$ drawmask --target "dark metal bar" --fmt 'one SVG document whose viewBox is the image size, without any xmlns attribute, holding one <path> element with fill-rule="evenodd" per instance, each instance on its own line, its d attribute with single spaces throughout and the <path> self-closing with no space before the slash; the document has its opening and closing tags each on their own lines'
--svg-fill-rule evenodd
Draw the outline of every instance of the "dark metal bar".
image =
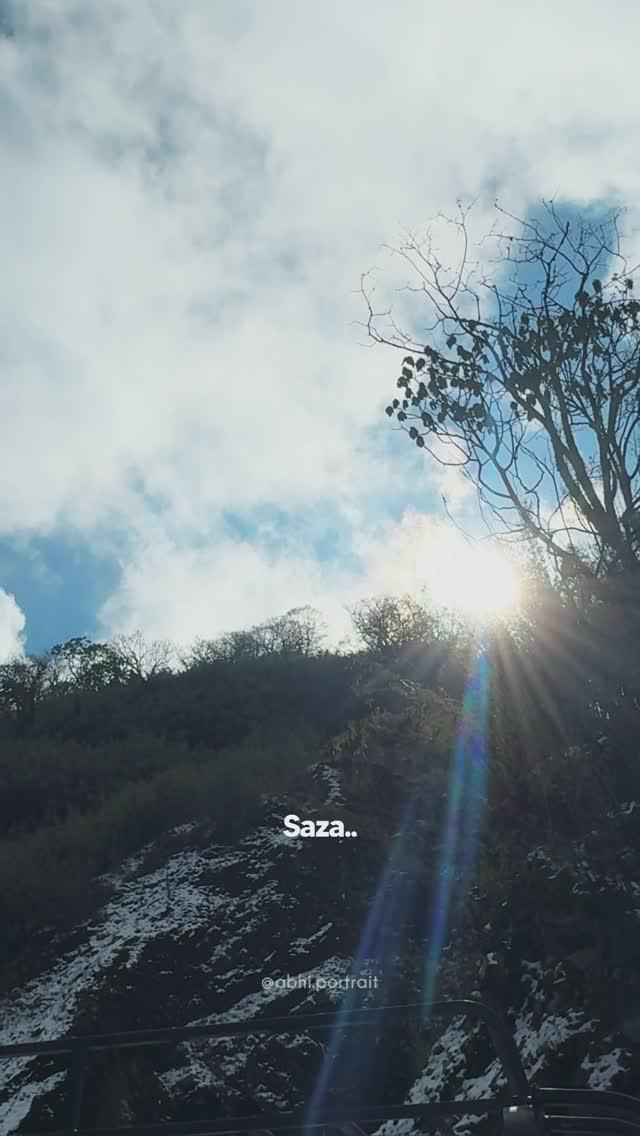
<svg viewBox="0 0 640 1136">
<path fill-rule="evenodd" d="M 426 1018 L 422 1003 L 403 1004 L 351 1011 L 347 1020 L 342 1021 L 340 1012 L 294 1015 L 237 1022 L 229 1021 L 203 1026 L 174 1027 L 62 1038 L 56 1041 L 19 1043 L 0 1046 L 0 1058 L 43 1054 L 70 1053 L 77 1042 L 91 1050 L 136 1047 L 155 1044 L 176 1044 L 187 1039 L 237 1036 L 261 1033 L 291 1033 L 305 1031 L 319 1032 L 334 1029 L 370 1028 L 378 1022 L 383 1014 L 386 1020 Z M 519 1054 L 505 1024 L 495 1012 L 483 1004 L 468 999 L 433 1003 L 429 1015 L 451 1018 L 461 1014 L 472 1014 L 484 1020 L 492 1036 L 501 1037 L 501 1047 L 513 1069 L 519 1069 L 517 1080 L 527 1082 Z"/>
<path fill-rule="evenodd" d="M 399 1018 L 414 1019 L 422 1015 L 423 1007 L 420 1003 L 351 1011 L 347 1021 L 342 1022 L 340 1012 L 308 1014 L 253 1019 L 238 1022 L 228 1021 L 208 1025 L 181 1027 L 164 1027 L 156 1029 L 71 1037 L 49 1042 L 20 1043 L 8 1046 L 0 1046 L 0 1057 L 71 1052 L 75 1042 L 81 1042 L 91 1050 L 138 1047 L 155 1044 L 176 1044 L 184 1040 L 200 1038 L 227 1037 L 257 1034 L 262 1032 L 279 1033 L 310 1031 L 316 1032 L 329 1031 L 335 1028 L 371 1028 L 383 1013 L 388 1020 Z M 479 1013 L 479 1004 L 471 1002 L 435 1003 L 432 1012 L 442 1012 L 442 1016 L 453 1016 L 457 1013 L 472 1012 Z"/>
<path fill-rule="evenodd" d="M 552 1136 L 579 1136 L 591 1136 L 595 1133 L 606 1134 L 640 1132 L 640 1100 L 631 1096 L 607 1090 L 569 1089 L 540 1087 L 535 1089 L 535 1096 L 544 1112 L 547 1130 Z"/>
<path fill-rule="evenodd" d="M 381 1122 L 385 1120 L 407 1119 L 426 1120 L 454 1116 L 494 1114 L 498 1122 L 504 1108 L 504 1100 L 491 1098 L 474 1101 L 445 1101 L 390 1107 L 382 1105 L 374 1105 L 345 1112 L 334 1110 L 323 1113 L 310 1125 L 301 1114 L 280 1114 L 186 1122 L 173 1122 L 104 1129 L 76 1129 L 74 1136 L 176 1136 L 223 1136 L 261 1132 L 275 1133 L 339 1127 L 359 1122 Z M 620 1095 L 603 1093 L 593 1090 L 577 1090 L 582 1096 L 586 1114 L 547 1117 L 546 1129 L 547 1133 L 589 1136 L 628 1132 L 630 1128 L 640 1128 L 640 1100 L 625 1096 L 626 1110 L 635 1116 L 635 1125 L 610 1114 L 620 1111 L 614 1107 L 611 1111 L 599 1098 Z M 548 1099 L 565 1091 L 551 1089 L 542 1091 L 548 1094 Z M 66 1131 L 46 1134 L 48 1136 L 68 1136 Z M 516 1111 L 528 1111 L 519 1106 Z"/>
<path fill-rule="evenodd" d="M 71 1057 L 69 1102 L 68 1107 L 68 1121 L 66 1131 L 68 1136 L 73 1136 L 79 1129 L 83 1100 L 83 1095 L 88 1062 L 89 1052 L 86 1047 L 76 1042 L 73 1048 Z"/>
<path fill-rule="evenodd" d="M 610 1134 L 618 1133 L 622 1136 L 639 1130 L 640 1126 L 637 1122 L 626 1121 L 616 1118 L 599 1116 L 595 1117 L 579 1116 L 568 1118 L 560 1118 L 551 1116 L 548 1120 L 548 1129 L 550 1133 L 566 1134 L 566 1136 L 574 1136 L 578 1131 L 590 1136 L 603 1133 Z M 558 1123 L 559 1118 L 565 1121 L 564 1125 Z"/>
<path fill-rule="evenodd" d="M 276 1132 L 301 1131 L 305 1129 L 320 1129 L 324 1127 L 339 1127 L 354 1121 L 379 1123 L 386 1120 L 435 1118 L 451 1115 L 481 1115 L 488 1113 L 500 1114 L 504 1102 L 493 1099 L 468 1102 L 437 1102 L 391 1107 L 382 1105 L 344 1111 L 325 1112 L 309 1124 L 304 1114 L 264 1114 L 260 1116 L 179 1122 L 167 1122 L 114 1128 L 80 1129 L 73 1136 L 206 1136 L 224 1136 L 228 1134 L 243 1134 L 261 1131 Z M 45 1136 L 66 1136 L 65 1132 L 48 1132 Z"/>
<path fill-rule="evenodd" d="M 504 1108 L 502 1114 L 502 1130 L 503 1136 L 540 1136 L 544 1133 L 543 1118 L 534 1109 L 531 1105 L 519 1105 Z"/>
<path fill-rule="evenodd" d="M 608 1118 L 615 1118 L 640 1123 L 640 1101 L 630 1095 L 608 1090 L 549 1088 L 540 1087 L 535 1090 L 536 1097 L 540 1102 L 546 1113 L 559 1109 L 568 1109 L 567 1118 L 579 1116 L 584 1108 L 590 1116 L 599 1113 Z M 563 1119 L 559 1115 L 556 1119 Z"/>
<path fill-rule="evenodd" d="M 639 1102 L 637 1098 L 627 1094 L 612 1090 L 599 1090 L 579 1088 L 549 1087 L 538 1087 L 537 1092 L 541 1099 L 571 1105 L 578 1103 L 592 1103 L 596 1101 L 606 1108 L 614 1108 L 629 1109 L 633 1112 L 637 1112 Z"/>
<path fill-rule="evenodd" d="M 511 1090 L 516 1100 L 521 1103 L 525 1103 L 530 1097 L 530 1088 L 520 1055 L 513 1037 L 498 1014 L 489 1007 L 481 1004 L 469 1003 L 477 1008 L 476 1013 L 486 1024 L 491 1040 L 504 1068 Z"/>
<path fill-rule="evenodd" d="M 22 1043 L 0 1047 L 0 1058 L 7 1057 L 62 1054 L 70 1056 L 71 1070 L 66 1136 L 78 1134 L 83 1101 L 83 1093 L 89 1054 L 95 1051 L 177 1044 L 191 1039 L 242 1036 L 264 1033 L 274 1034 L 344 1030 L 378 1027 L 397 1019 L 418 1020 L 426 1027 L 434 1016 L 447 1018 L 471 1014 L 485 1021 L 504 1067 L 513 1097 L 522 1103 L 528 1099 L 528 1086 L 518 1053 L 503 1022 L 490 1008 L 470 1000 L 433 1003 L 428 1014 L 421 1003 L 356 1010 L 344 1018 L 337 1012 L 267 1018 L 238 1022 L 221 1022 L 208 1025 L 69 1037 L 52 1042 Z M 272 1117 L 244 1118 L 238 1121 L 225 1119 L 208 1122 L 207 1132 L 230 1132 L 283 1131 L 309 1126 L 298 1118 L 279 1115 Z M 397 1106 L 395 1110 L 377 1104 L 372 1110 L 337 1118 L 345 1122 L 354 1121 L 359 1117 L 376 1120 L 395 1119 L 424 1114 L 424 1106 Z M 433 1115 L 465 1111 L 465 1106 L 447 1101 L 444 1107 L 430 1107 Z M 181 1130 L 171 1123 L 158 1129 L 166 1135 Z M 466 1108 L 473 1113 L 486 1111 L 475 1104 Z M 325 1119 L 317 1124 L 328 1124 L 331 1120 Z M 133 1129 L 114 1130 L 134 1133 Z"/>
<path fill-rule="evenodd" d="M 539 1132 L 589 1136 L 640 1129 L 640 1100 L 618 1092 L 568 1089 L 540 1088 L 529 1086 L 515 1042 L 504 1021 L 490 1007 L 470 1000 L 433 1003 L 427 1015 L 421 1003 L 352 1011 L 343 1019 L 339 1012 L 268 1018 L 238 1022 L 220 1022 L 210 1025 L 70 1037 L 51 1042 L 23 1043 L 0 1047 L 0 1058 L 61 1054 L 69 1055 L 71 1072 L 68 1120 L 64 1133 L 48 1133 L 52 1136 L 222 1136 L 233 1133 L 258 1133 L 263 1136 L 312 1128 L 318 1130 L 356 1125 L 358 1121 L 381 1122 L 385 1120 L 432 1118 L 495 1113 L 498 1131 L 502 1119 L 514 1105 L 521 1109 L 522 1122 L 534 1115 Z M 89 1053 L 102 1050 L 178 1044 L 189 1040 L 260 1034 L 288 1034 L 360 1028 L 382 1029 L 390 1020 L 418 1020 L 427 1028 L 434 1016 L 446 1019 L 469 1013 L 485 1023 L 508 1080 L 509 1098 L 474 1101 L 452 1101 L 390 1106 L 381 1104 L 324 1113 L 309 1124 L 306 1118 L 292 1113 L 235 1118 L 227 1117 L 191 1122 L 176 1122 L 111 1129 L 79 1129 Z"/>
</svg>

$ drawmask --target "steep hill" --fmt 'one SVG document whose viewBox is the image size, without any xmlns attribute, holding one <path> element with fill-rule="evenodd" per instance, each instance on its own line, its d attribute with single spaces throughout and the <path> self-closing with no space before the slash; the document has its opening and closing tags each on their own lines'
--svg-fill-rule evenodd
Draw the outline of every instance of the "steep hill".
<svg viewBox="0 0 640 1136">
<path fill-rule="evenodd" d="M 5 958 L 0 1044 L 78 1034 L 249 1019 L 332 1007 L 342 997 L 331 980 L 353 975 L 377 979 L 377 986 L 357 991 L 356 1004 L 371 1005 L 420 1000 L 445 847 L 451 759 L 458 725 L 456 704 L 445 695 L 368 661 L 343 697 L 361 715 L 346 719 L 342 732 L 264 729 L 220 751 L 152 745 L 165 764 L 159 772 L 143 764 L 134 783 L 122 773 L 95 797 L 45 829 L 39 815 L 30 827 L 25 796 L 21 829 L 3 841 L 5 858 L 11 851 L 34 904 L 32 948 L 22 952 L 17 929 Z M 614 1088 L 640 1095 L 640 850 L 636 802 L 600 802 L 584 832 L 585 806 L 578 825 L 539 822 L 543 812 L 529 785 L 530 814 L 514 826 L 514 805 L 497 770 L 484 810 L 472 883 L 454 866 L 451 879 L 455 897 L 440 959 L 438 997 L 480 996 L 508 1016 L 528 1072 L 542 1083 Z M 271 1039 L 253 1035 L 184 1045 L 122 1057 L 102 1056 L 92 1068 L 85 1123 L 102 1125 L 254 1112 L 300 1105 L 310 1095 L 323 1057 L 317 1041 L 303 1036 Z M 501 1089 L 500 1066 L 480 1029 L 456 1019 L 427 1050 L 409 1029 L 382 1031 L 365 1066 L 358 1064 L 358 1092 L 411 1101 Z M 59 1125 L 64 1074 L 58 1061 L 23 1059 L 0 1062 L 0 1132 L 26 1131 Z M 284 817 L 292 812 L 303 818 L 340 818 L 358 838 L 312 839 L 284 835 Z M 580 761 L 586 774 L 592 757 L 585 751 L 555 757 L 555 795 Z M 346 1052 L 335 1069 L 333 1093 L 354 1077 L 356 1055 Z M 40 754 L 43 737 L 5 743 L 5 758 L 20 744 L 28 761 Z M 68 776 L 98 756 L 89 746 L 69 759 Z M 38 887 L 30 875 L 49 846 L 60 860 L 40 861 Z M 18 913 L 20 895 L 4 893 L 5 911 Z M 75 873 L 71 881 L 57 878 L 56 862 Z M 62 908 L 43 902 L 45 892 L 63 897 Z M 57 740 L 60 755 L 78 742 Z M 83 875 L 82 850 L 91 852 Z M 99 758 L 115 761 L 115 749 Z M 126 804 L 127 825 L 118 824 Z"/>
</svg>

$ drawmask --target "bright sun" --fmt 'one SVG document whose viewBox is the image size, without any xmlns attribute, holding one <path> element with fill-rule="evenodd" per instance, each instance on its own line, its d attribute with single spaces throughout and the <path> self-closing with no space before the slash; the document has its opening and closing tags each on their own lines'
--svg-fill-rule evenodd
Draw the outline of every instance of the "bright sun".
<svg viewBox="0 0 640 1136">
<path fill-rule="evenodd" d="M 425 544 L 419 569 L 433 602 L 476 618 L 488 619 L 514 611 L 522 593 L 517 573 L 505 556 L 496 549 L 480 543 L 470 544 L 456 532 L 442 531 L 432 535 Z"/>
</svg>

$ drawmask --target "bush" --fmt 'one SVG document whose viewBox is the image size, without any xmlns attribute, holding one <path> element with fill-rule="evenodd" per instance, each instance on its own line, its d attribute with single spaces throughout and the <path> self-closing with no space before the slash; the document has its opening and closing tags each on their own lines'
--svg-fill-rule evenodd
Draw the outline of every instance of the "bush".
<svg viewBox="0 0 640 1136">
<path fill-rule="evenodd" d="M 247 741 L 222 751 L 178 752 L 168 749 L 165 760 L 172 754 L 174 764 L 155 773 L 150 779 L 129 782 L 107 797 L 96 809 L 69 811 L 64 820 L 35 832 L 6 838 L 0 844 L 0 923 L 5 930 L 2 985 L 14 977 L 6 964 L 24 949 L 31 935 L 46 928 L 65 929 L 90 915 L 105 895 L 96 877 L 121 865 L 123 859 L 175 826 L 188 821 L 204 822 L 218 840 L 231 840 L 241 835 L 260 812 L 262 795 L 282 792 L 294 774 L 320 758 L 321 743 L 315 733 L 308 729 L 295 734 L 259 729 Z"/>
<path fill-rule="evenodd" d="M 134 733 L 121 742 L 87 747 L 76 741 L 35 737 L 0 740 L 0 778 L 4 791 L 0 801 L 0 837 L 9 835 L 16 836 L 61 822 L 74 813 L 84 813 L 96 808 L 103 800 L 129 784 L 148 779 L 163 770 L 189 759 L 192 750 L 185 744 L 143 733 Z"/>
</svg>

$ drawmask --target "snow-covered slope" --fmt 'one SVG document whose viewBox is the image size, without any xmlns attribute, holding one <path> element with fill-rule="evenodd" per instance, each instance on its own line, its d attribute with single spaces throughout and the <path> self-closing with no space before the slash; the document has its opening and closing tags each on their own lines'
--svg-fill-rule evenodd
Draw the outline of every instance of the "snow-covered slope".
<svg viewBox="0 0 640 1136">
<path fill-rule="evenodd" d="M 290 804 L 266 800 L 260 824 L 234 847 L 220 845 L 202 827 L 184 826 L 167 835 L 160 848 L 149 845 L 107 880 L 112 897 L 75 935 L 54 964 L 0 1003 L 0 1044 L 56 1039 L 68 1034 L 209 1023 L 329 1008 L 342 996 L 337 991 L 312 989 L 314 978 L 340 978 L 353 973 L 352 958 L 383 861 L 376 860 L 380 842 L 291 839 L 282 834 L 282 819 Z M 542 1082 L 640 1091 L 640 1048 L 634 1030 L 640 998 L 632 935 L 640 913 L 640 888 L 635 879 L 639 858 L 631 839 L 632 808 L 610 817 L 610 831 L 594 835 L 560 864 L 541 847 L 532 852 L 500 925 L 488 923 L 461 971 L 475 973 L 475 992 L 507 1011 L 527 1072 Z M 124 1081 L 120 1064 L 107 1058 L 97 1063 L 87 1091 L 92 1116 L 103 1124 L 160 1119 L 191 1119 L 202 1115 L 300 1106 L 309 1095 L 322 1054 L 317 1041 L 303 1035 L 276 1039 L 257 1035 L 192 1043 L 137 1058 Z M 504 1085 L 498 1061 L 477 1029 L 458 1019 L 447 1026 L 416 1079 L 397 1076 L 398 1097 L 411 1102 L 453 1095 L 480 1096 Z M 54 1059 L 0 1061 L 0 1134 L 15 1132 L 24 1120 L 50 1123 L 58 1114 L 65 1075 Z M 310 771 L 304 791 L 317 815 L 337 815 L 341 808 L 368 805 L 353 799 L 353 780 L 344 778 L 345 764 L 338 760 Z M 594 926 L 592 912 L 603 897 L 628 919 L 616 934 L 627 937 L 623 949 L 613 929 Z M 360 1000 L 388 1001 L 414 989 L 385 974 L 389 986 Z M 298 989 L 263 988 L 263 980 L 287 976 L 298 979 Z M 602 987 L 609 973 L 612 1016 L 604 1021 Z M 469 997 L 474 989 L 452 989 L 450 977 L 440 996 Z M 385 792 L 402 798 L 402 783 L 379 771 L 389 782 Z M 565 919 L 577 907 L 587 912 L 582 923 Z M 410 1123 L 383 1125 L 383 1130 L 408 1131 Z M 452 941 L 451 957 L 470 948 Z M 617 834 L 615 863 L 611 862 L 612 833 Z M 368 959 L 364 970 L 375 974 L 376 961 Z"/>
</svg>

